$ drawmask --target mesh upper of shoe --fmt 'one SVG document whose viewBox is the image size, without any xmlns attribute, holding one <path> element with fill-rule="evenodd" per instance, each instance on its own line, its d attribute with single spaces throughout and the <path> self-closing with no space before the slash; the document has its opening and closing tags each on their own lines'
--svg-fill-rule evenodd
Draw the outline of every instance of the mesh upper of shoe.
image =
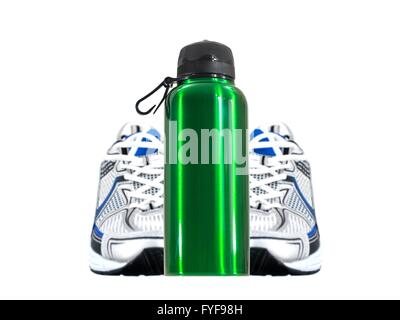
<svg viewBox="0 0 400 320">
<path fill-rule="evenodd" d="M 252 134 L 250 145 L 250 204 L 251 208 L 250 219 L 252 233 L 265 232 L 277 232 L 291 234 L 308 234 L 316 225 L 311 182 L 310 166 L 304 155 L 303 150 L 294 142 L 291 130 L 285 124 L 280 124 L 256 129 Z M 265 184 L 259 186 L 264 180 Z M 262 174 L 263 170 L 267 172 Z"/>
<path fill-rule="evenodd" d="M 101 169 L 96 216 L 95 224 L 102 233 L 125 233 L 135 231 L 163 231 L 163 148 L 160 134 L 154 128 L 147 129 L 131 124 L 127 124 L 120 131 L 117 142 L 112 145 L 107 154 L 107 160 L 103 161 Z"/>
</svg>

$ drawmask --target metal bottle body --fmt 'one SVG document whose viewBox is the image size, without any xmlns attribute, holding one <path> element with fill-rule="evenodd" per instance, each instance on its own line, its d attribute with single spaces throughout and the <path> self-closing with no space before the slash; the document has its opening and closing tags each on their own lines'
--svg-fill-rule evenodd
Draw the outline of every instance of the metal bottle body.
<svg viewBox="0 0 400 320">
<path fill-rule="evenodd" d="M 165 271 L 167 275 L 247 275 L 249 271 L 249 190 L 247 170 L 247 103 L 244 95 L 229 79 L 211 78 L 191 78 L 182 82 L 169 94 L 166 103 L 166 115 L 165 119 L 166 139 L 165 192 Z"/>
</svg>

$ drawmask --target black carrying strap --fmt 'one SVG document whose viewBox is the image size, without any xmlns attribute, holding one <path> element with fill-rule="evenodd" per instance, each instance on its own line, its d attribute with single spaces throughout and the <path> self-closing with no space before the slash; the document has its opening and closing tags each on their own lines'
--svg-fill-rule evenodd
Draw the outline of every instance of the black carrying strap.
<svg viewBox="0 0 400 320">
<path fill-rule="evenodd" d="M 154 109 L 153 115 L 157 112 L 159 108 L 166 99 L 168 95 L 168 93 L 170 89 L 173 85 L 174 83 L 182 80 L 183 79 L 179 78 L 166 77 L 156 88 L 139 100 L 137 102 L 135 107 L 138 114 L 143 115 L 147 115 L 151 113 Z M 149 110 L 142 111 L 139 107 L 142 102 L 147 99 L 161 89 L 163 86 L 165 89 L 164 95 L 158 105 L 155 105 L 148 109 Z"/>
</svg>

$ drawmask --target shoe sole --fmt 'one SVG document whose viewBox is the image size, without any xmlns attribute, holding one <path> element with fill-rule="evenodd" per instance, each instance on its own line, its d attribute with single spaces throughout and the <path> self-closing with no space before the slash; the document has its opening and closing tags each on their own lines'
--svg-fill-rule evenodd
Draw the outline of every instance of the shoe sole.
<svg viewBox="0 0 400 320">
<path fill-rule="evenodd" d="M 285 264 L 277 259 L 264 248 L 251 248 L 250 253 L 251 260 L 250 267 L 250 275 L 257 276 L 290 276 L 303 276 L 317 274 L 320 270 L 319 263 L 315 263 L 319 260 L 319 253 L 316 254 L 303 261 Z M 91 268 L 92 272 L 99 275 L 112 276 L 151 276 L 164 275 L 164 250 L 161 248 L 146 248 L 132 261 L 119 268 L 106 271 L 102 271 Z M 311 268 L 313 270 L 307 270 Z"/>
<path fill-rule="evenodd" d="M 133 260 L 124 266 L 120 268 L 108 271 L 101 271 L 91 268 L 91 271 L 98 275 L 115 276 L 149 276 L 164 275 L 164 267 L 163 248 L 146 248 Z"/>
<path fill-rule="evenodd" d="M 321 269 L 319 261 L 319 252 L 302 261 L 299 261 L 291 263 L 284 263 L 280 261 L 271 254 L 270 254 L 268 250 L 264 248 L 251 248 L 251 269 L 250 274 L 256 276 L 265 276 L 269 275 L 272 276 L 301 276 L 312 275 L 318 273 Z"/>
</svg>

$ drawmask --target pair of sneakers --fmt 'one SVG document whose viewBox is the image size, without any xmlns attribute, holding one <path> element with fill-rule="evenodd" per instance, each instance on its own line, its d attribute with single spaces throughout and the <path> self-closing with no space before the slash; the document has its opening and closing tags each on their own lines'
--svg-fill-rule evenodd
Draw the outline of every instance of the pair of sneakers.
<svg viewBox="0 0 400 320">
<path fill-rule="evenodd" d="M 163 203 L 164 161 L 162 135 L 154 128 L 147 129 L 131 124 L 126 124 L 119 133 L 117 140 L 108 151 L 106 158 L 101 165 L 100 180 L 98 192 L 97 208 L 91 237 L 90 260 L 90 268 L 94 273 L 106 275 L 163 275 L 164 220 Z M 306 275 L 318 272 L 321 268 L 320 257 L 320 238 L 315 214 L 309 162 L 305 158 L 303 151 L 294 140 L 291 130 L 284 123 L 256 128 L 251 134 L 249 148 L 250 206 L 250 242 L 251 250 L 250 269 L 252 275 Z"/>
</svg>

